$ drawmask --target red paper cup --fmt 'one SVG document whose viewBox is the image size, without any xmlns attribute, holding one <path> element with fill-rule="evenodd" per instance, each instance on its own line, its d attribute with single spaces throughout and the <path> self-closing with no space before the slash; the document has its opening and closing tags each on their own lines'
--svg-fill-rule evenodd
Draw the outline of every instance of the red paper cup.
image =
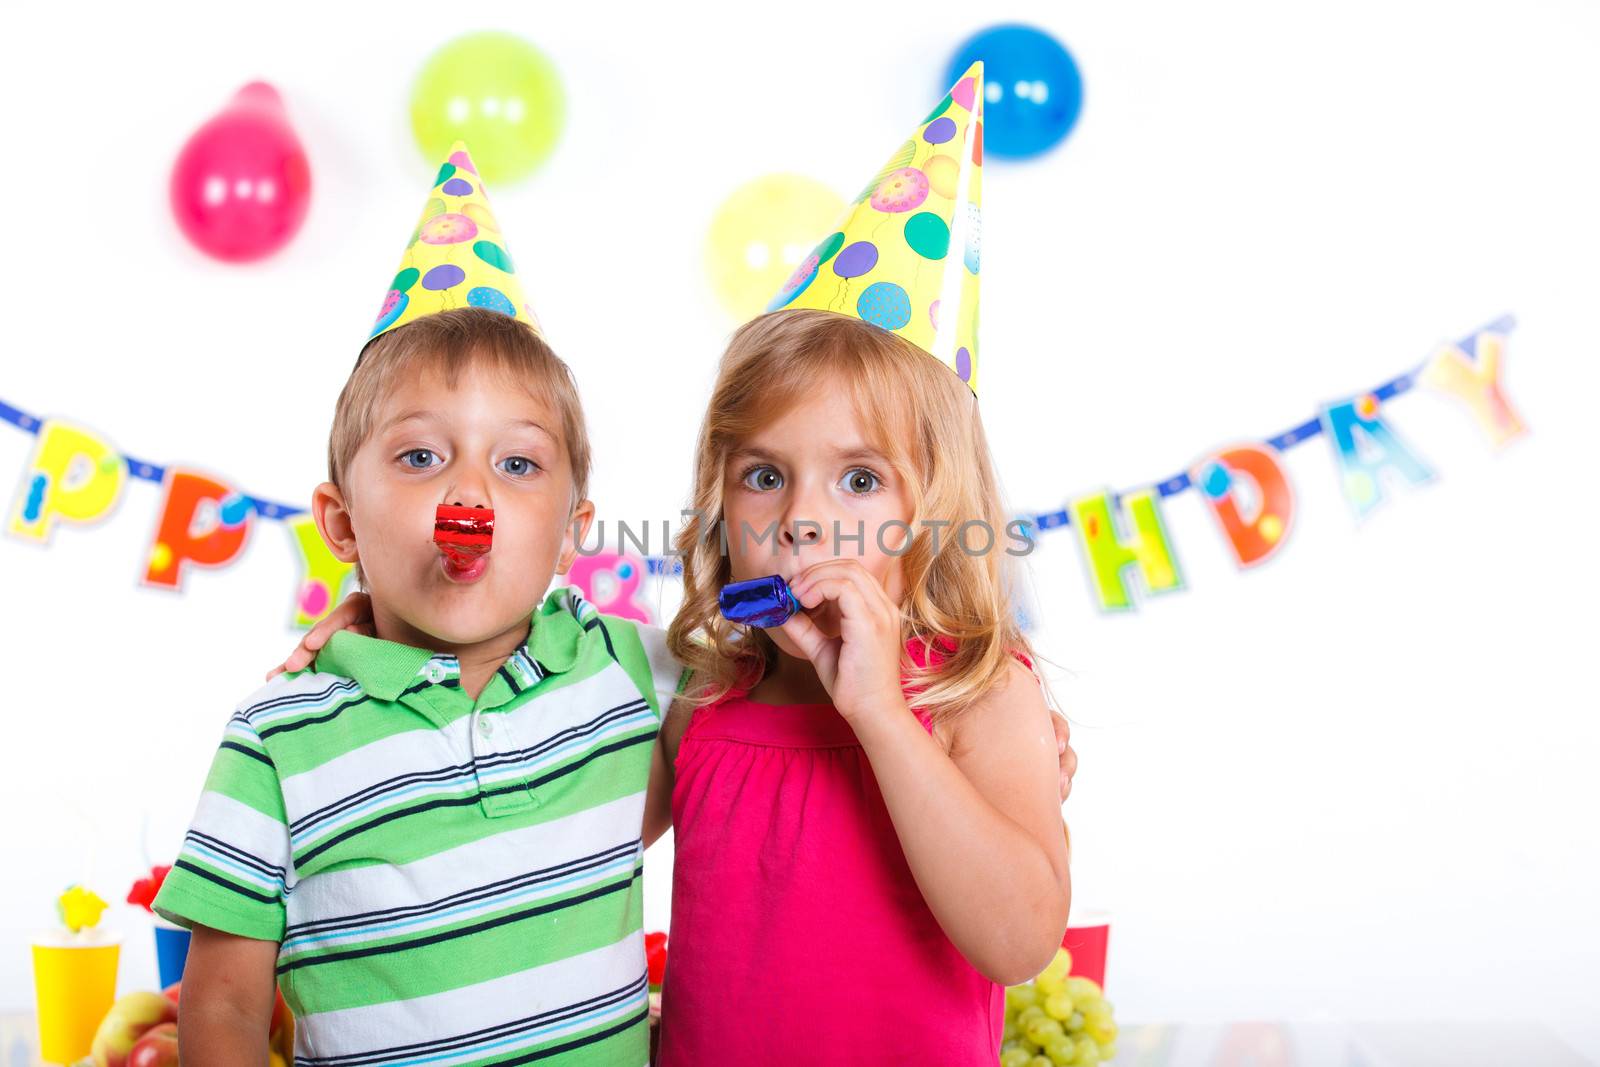
<svg viewBox="0 0 1600 1067">
<path fill-rule="evenodd" d="M 1072 910 L 1062 945 L 1072 956 L 1071 975 L 1089 978 L 1104 988 L 1109 930 L 1109 914 L 1103 910 L 1087 908 Z"/>
</svg>

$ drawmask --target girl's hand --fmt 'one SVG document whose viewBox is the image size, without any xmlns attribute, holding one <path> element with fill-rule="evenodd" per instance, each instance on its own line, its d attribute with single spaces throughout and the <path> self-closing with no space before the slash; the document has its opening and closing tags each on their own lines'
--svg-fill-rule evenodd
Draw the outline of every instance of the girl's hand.
<svg viewBox="0 0 1600 1067">
<path fill-rule="evenodd" d="M 293 649 L 285 661 L 266 675 L 267 681 L 281 673 L 298 671 L 310 665 L 318 652 L 335 632 L 345 630 L 367 636 L 373 635 L 371 604 L 370 598 L 364 593 L 357 592 L 351 594 L 331 612 L 306 633 L 297 647 Z"/>
<path fill-rule="evenodd" d="M 829 601 L 836 605 L 840 616 L 840 635 L 831 638 L 807 615 L 799 612 L 781 627 L 813 666 L 836 707 L 847 720 L 895 706 L 905 707 L 901 676 L 902 614 L 878 580 L 855 558 L 825 560 L 805 569 L 789 586 L 803 608 L 814 609 Z"/>
<path fill-rule="evenodd" d="M 1052 725 L 1054 729 L 1059 758 L 1061 799 L 1063 803 L 1068 799 L 1072 786 L 1072 779 L 1076 772 L 1078 763 L 1077 755 L 1070 745 L 1070 727 L 1065 717 L 1058 712 L 1052 712 L 1051 717 Z"/>
</svg>

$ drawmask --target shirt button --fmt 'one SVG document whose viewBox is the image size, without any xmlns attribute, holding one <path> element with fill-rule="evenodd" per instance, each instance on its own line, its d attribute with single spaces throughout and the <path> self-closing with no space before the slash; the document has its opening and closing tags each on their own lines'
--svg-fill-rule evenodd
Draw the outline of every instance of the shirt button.
<svg viewBox="0 0 1600 1067">
<path fill-rule="evenodd" d="M 486 738 L 491 736 L 493 732 L 493 723 L 488 717 L 481 717 L 478 728 L 480 735 Z"/>
<path fill-rule="evenodd" d="M 427 671 L 427 676 L 430 682 L 439 683 L 445 679 L 447 673 L 441 665 L 435 664 L 430 664 Z"/>
</svg>

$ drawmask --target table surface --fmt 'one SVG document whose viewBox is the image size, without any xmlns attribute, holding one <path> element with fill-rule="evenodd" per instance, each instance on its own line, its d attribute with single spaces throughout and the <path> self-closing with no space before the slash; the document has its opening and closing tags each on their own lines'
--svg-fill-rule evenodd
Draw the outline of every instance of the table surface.
<svg viewBox="0 0 1600 1067">
<path fill-rule="evenodd" d="M 1119 1033 L 1117 1067 L 1594 1067 L 1595 1061 L 1581 1055 L 1549 1028 L 1532 1023 L 1315 1022 L 1239 1022 L 1233 1023 L 1125 1024 Z M 35 1030 L 31 1014 L 0 1014 L 0 1067 L 38 1067 Z"/>
</svg>

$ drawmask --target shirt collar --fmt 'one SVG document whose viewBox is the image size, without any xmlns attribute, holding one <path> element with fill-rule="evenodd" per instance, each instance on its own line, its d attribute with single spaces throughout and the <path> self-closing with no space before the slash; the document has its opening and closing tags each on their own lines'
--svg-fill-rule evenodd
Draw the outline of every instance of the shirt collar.
<svg viewBox="0 0 1600 1067">
<path fill-rule="evenodd" d="M 397 700 L 406 690 L 435 684 L 458 687 L 460 683 L 459 660 L 451 655 L 339 630 L 316 656 L 314 670 L 355 679 L 365 692 L 388 703 Z M 529 638 L 512 658 L 525 657 L 536 666 L 535 678 L 568 671 L 576 664 L 587 620 L 596 613 L 575 588 L 554 589 L 532 616 Z"/>
</svg>

